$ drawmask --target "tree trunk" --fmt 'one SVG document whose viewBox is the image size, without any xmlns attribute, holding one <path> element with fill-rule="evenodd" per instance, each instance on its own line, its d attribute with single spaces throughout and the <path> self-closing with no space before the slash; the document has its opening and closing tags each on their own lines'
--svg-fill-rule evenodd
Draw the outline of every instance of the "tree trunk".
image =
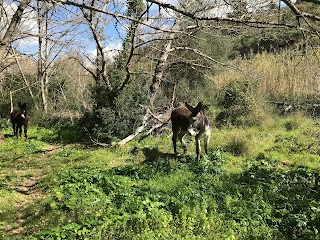
<svg viewBox="0 0 320 240">
<path fill-rule="evenodd" d="M 179 27 L 177 23 L 175 22 L 172 28 L 172 32 L 168 35 L 168 40 L 164 49 L 161 54 L 160 58 L 157 63 L 154 73 L 152 77 L 152 82 L 150 88 L 150 97 L 149 102 L 151 111 L 152 110 L 154 110 L 154 104 L 156 97 L 156 95 L 160 86 L 164 72 L 165 72 L 167 66 L 167 62 L 172 44 L 175 36 L 175 32 Z"/>
<path fill-rule="evenodd" d="M 43 51 L 43 44 L 44 46 L 43 39 L 43 17 L 41 11 L 42 8 L 40 4 L 40 1 L 37 1 L 37 11 L 38 17 L 37 15 L 38 27 L 38 35 L 39 33 L 38 42 L 38 82 L 40 83 L 41 95 L 43 109 L 45 114 L 48 112 L 47 107 L 46 82 L 48 80 L 46 79 L 47 71 L 45 61 L 46 56 L 44 56 Z"/>
<path fill-rule="evenodd" d="M 27 7 L 31 0 L 23 0 L 25 1 L 21 1 L 21 2 L 17 9 L 12 18 L 9 26 L 4 36 L 1 41 L 0 46 L 0 50 L 6 49 L 7 45 L 7 44 L 11 42 L 17 29 L 18 29 L 18 25 L 19 25 L 24 11 Z"/>
</svg>

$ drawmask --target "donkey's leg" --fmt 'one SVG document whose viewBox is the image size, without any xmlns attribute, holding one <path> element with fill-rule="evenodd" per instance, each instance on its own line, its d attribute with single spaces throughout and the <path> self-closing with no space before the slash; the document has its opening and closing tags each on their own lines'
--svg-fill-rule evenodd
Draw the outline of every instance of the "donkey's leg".
<svg viewBox="0 0 320 240">
<path fill-rule="evenodd" d="M 19 127 L 17 123 L 15 126 L 15 135 L 18 139 L 19 133 Z"/>
<path fill-rule="evenodd" d="M 13 136 L 16 136 L 16 125 L 13 123 L 12 122 L 13 133 L 14 131 Z"/>
<path fill-rule="evenodd" d="M 178 131 L 177 130 L 173 130 L 173 134 L 172 139 L 174 151 L 175 154 L 178 154 L 177 150 L 176 141 L 177 143 Z"/>
<path fill-rule="evenodd" d="M 26 139 L 27 137 L 27 125 L 24 125 L 24 135 Z"/>
<path fill-rule="evenodd" d="M 205 149 L 206 154 L 208 154 L 208 150 L 210 139 L 211 133 L 211 129 L 206 129 L 205 133 L 205 137 L 204 141 Z"/>
<path fill-rule="evenodd" d="M 205 135 L 204 141 L 205 153 L 208 154 L 208 148 L 210 140 L 210 135 Z"/>
<path fill-rule="evenodd" d="M 187 151 L 187 147 L 185 142 L 183 138 L 184 136 L 187 132 L 185 131 L 181 131 L 178 136 L 179 139 L 181 143 L 184 150 L 184 153 L 188 152 Z"/>
<path fill-rule="evenodd" d="M 22 126 L 21 124 L 18 128 L 18 130 L 20 138 L 21 138 L 22 134 Z"/>
<path fill-rule="evenodd" d="M 200 143 L 200 139 L 203 134 L 203 132 L 201 132 L 197 134 L 195 138 L 196 142 L 196 150 L 197 160 L 200 160 L 201 148 Z"/>
<path fill-rule="evenodd" d="M 196 159 L 199 160 L 200 160 L 201 149 L 200 142 L 200 138 L 197 138 L 196 136 L 196 155 L 197 155 Z"/>
</svg>

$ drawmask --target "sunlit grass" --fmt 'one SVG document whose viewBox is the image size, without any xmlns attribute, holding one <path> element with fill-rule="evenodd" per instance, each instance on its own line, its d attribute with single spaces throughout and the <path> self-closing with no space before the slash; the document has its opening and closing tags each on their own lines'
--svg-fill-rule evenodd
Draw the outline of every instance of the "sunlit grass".
<svg viewBox="0 0 320 240">
<path fill-rule="evenodd" d="M 253 198 L 242 199 L 247 190 L 242 189 L 252 177 L 258 177 L 262 174 L 283 174 L 302 166 L 311 170 L 320 168 L 319 128 L 315 120 L 299 115 L 287 117 L 274 117 L 272 121 L 260 126 L 236 128 L 213 128 L 208 157 L 204 153 L 200 162 L 195 161 L 195 143 L 193 137 L 185 136 L 189 151 L 184 155 L 179 143 L 180 154 L 176 157 L 173 153 L 170 131 L 160 136 L 150 136 L 144 139 L 136 139 L 122 147 L 115 146 L 104 148 L 74 143 L 66 145 L 66 140 L 58 141 L 57 132 L 53 129 L 30 127 L 30 139 L 17 139 L 10 136 L 10 129 L 3 129 L 7 137 L 5 144 L 0 145 L 0 235 L 6 239 L 16 239 L 14 231 L 21 228 L 21 223 L 17 223 L 17 219 L 29 216 L 23 226 L 21 239 L 28 239 L 28 234 L 32 235 L 40 230 L 49 229 L 60 226 L 84 230 L 83 226 L 67 225 L 73 222 L 84 223 L 92 217 L 98 222 L 110 215 L 117 227 L 133 227 L 133 231 L 138 231 L 137 236 L 157 239 L 161 236 L 177 238 L 194 238 L 196 235 L 201 238 L 209 238 L 214 234 L 219 239 L 266 235 L 269 239 L 277 233 L 264 222 L 258 225 L 252 217 L 252 205 L 263 210 L 265 216 L 272 214 L 273 208 L 264 197 L 267 190 L 251 188 Z M 140 223 L 145 230 L 141 232 L 117 215 L 117 209 L 129 219 L 143 219 Z M 36 191 L 28 196 L 22 192 L 30 181 L 40 181 Z M 247 216 L 248 223 L 233 221 L 233 210 L 240 216 Z M 149 227 L 149 219 L 155 225 L 159 235 L 154 235 L 154 229 Z M 101 227 L 102 235 L 113 229 Z M 130 216 L 131 208 L 141 210 Z M 70 212 L 63 210 L 67 206 L 76 211 Z M 278 169 L 273 172 L 267 173 L 268 169 Z M 112 201 L 118 201 L 118 205 L 114 206 Z M 222 155 L 220 160 L 213 157 Z M 243 224 L 249 224 L 247 228 L 243 228 Z M 58 231 L 68 232 L 67 228 Z M 239 148 L 239 154 L 233 150 Z M 200 224 L 196 219 L 202 219 Z"/>
</svg>

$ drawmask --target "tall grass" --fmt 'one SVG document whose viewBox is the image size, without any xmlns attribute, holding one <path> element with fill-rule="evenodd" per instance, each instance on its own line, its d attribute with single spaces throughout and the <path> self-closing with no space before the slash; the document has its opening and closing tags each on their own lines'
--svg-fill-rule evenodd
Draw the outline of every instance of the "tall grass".
<svg viewBox="0 0 320 240">
<path fill-rule="evenodd" d="M 256 82 L 258 87 L 257 93 L 261 94 L 263 93 L 274 99 L 278 99 L 311 98 L 319 95 L 320 85 L 320 74 L 319 70 L 320 64 L 320 50 L 314 51 L 311 55 L 311 49 L 309 55 L 305 56 L 297 52 L 293 52 L 288 50 L 277 54 L 269 54 L 265 53 L 259 54 L 247 60 L 239 59 L 234 61 L 233 66 L 237 66 L 237 69 L 232 69 L 229 71 L 225 71 L 215 77 L 214 82 L 218 88 L 222 88 L 227 84 L 232 81 L 250 80 Z M 241 68 L 242 72 L 238 70 L 236 70 Z"/>
</svg>

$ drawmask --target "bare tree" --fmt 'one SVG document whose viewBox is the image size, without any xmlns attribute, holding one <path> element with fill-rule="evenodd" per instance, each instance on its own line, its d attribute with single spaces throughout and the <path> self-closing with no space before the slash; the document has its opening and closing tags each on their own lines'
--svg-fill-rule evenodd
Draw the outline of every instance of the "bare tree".
<svg viewBox="0 0 320 240">
<path fill-rule="evenodd" d="M 8 26 L 4 29 L 4 33 L 2 37 L 1 36 L 0 47 L 0 72 L 1 72 L 5 69 L 11 64 L 13 60 L 10 56 L 10 45 L 15 39 L 18 34 L 19 36 L 19 26 L 24 12 L 31 0 L 24 0 L 19 3 L 17 8 L 11 19 L 8 23 Z M 2 0 L 1 9 L 0 21 L 4 21 L 6 17 L 5 11 L 3 7 L 3 2 Z"/>
<path fill-rule="evenodd" d="M 14 41 L 17 34 L 19 34 L 18 30 L 19 28 L 18 27 L 21 21 L 24 12 L 31 0 L 24 0 L 19 4 L 8 25 L 9 26 L 3 28 L 4 32 L 3 36 L 1 37 L 0 46 L 0 73 L 5 69 L 12 64 L 13 60 L 10 57 L 10 44 Z M 0 22 L 4 21 L 6 17 L 5 13 L 5 9 L 3 7 L 3 0 L 1 0 Z M 0 128 L 0 142 L 2 142 L 4 138 Z"/>
<path fill-rule="evenodd" d="M 80 23 L 77 17 L 71 19 L 67 18 L 63 21 L 60 20 L 60 16 L 65 14 L 59 11 L 58 7 L 53 4 L 37 0 L 37 3 L 35 7 L 37 14 L 37 18 L 38 32 L 37 36 L 38 40 L 38 55 L 37 59 L 38 67 L 38 71 L 37 76 L 40 88 L 42 104 L 44 113 L 48 113 L 48 106 L 50 102 L 48 98 L 49 92 L 49 87 L 51 76 L 54 72 L 55 65 L 54 64 L 57 59 L 63 54 L 65 50 L 69 48 L 68 45 L 72 45 L 73 41 L 76 37 L 76 29 Z"/>
</svg>

